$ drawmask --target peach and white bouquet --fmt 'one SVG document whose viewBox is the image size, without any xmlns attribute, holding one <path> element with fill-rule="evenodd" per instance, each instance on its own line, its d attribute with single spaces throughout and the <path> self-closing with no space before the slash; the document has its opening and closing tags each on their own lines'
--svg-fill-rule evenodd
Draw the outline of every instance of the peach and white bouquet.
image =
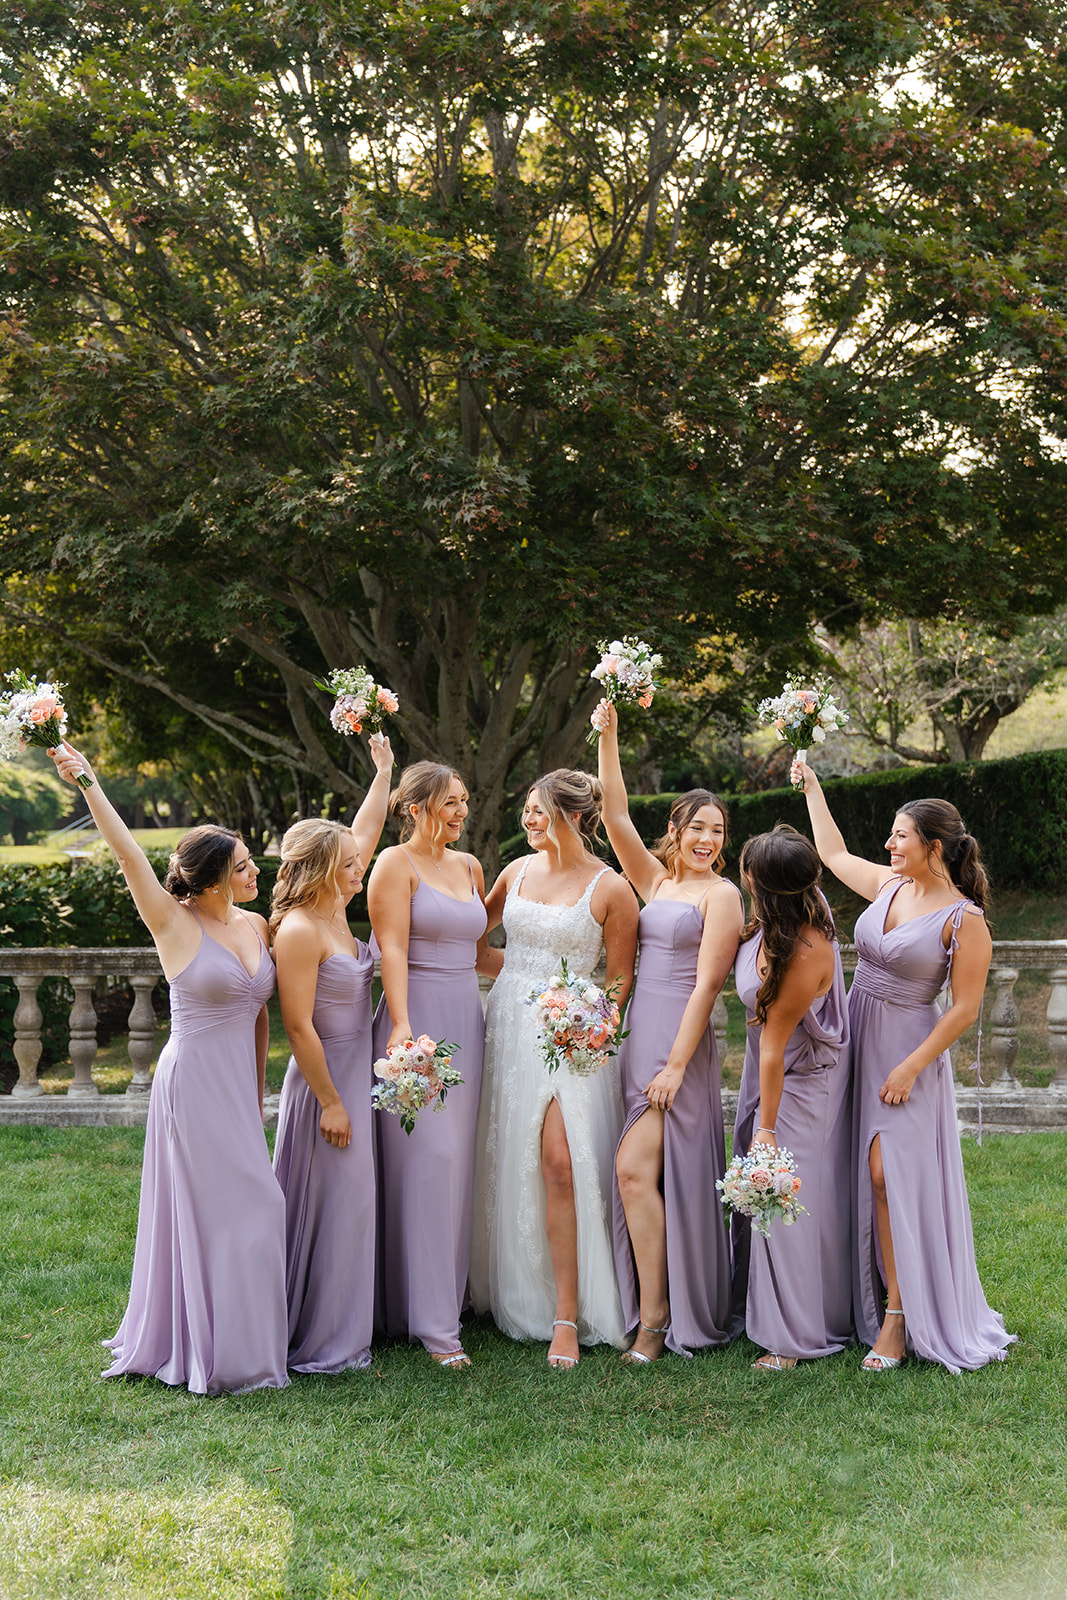
<svg viewBox="0 0 1067 1600">
<path fill-rule="evenodd" d="M 47 681 L 39 682 L 19 669 L 6 673 L 6 681 L 14 686 L 7 694 L 0 694 L 0 758 L 13 760 L 28 746 L 55 748 L 62 744 L 67 730 L 66 715 L 62 700 L 61 686 Z M 93 780 L 83 770 L 75 780 L 83 790 L 93 786 Z"/>
<path fill-rule="evenodd" d="M 543 991 L 533 991 L 526 1002 L 535 1006 L 540 1048 L 544 1062 L 550 1072 L 564 1066 L 579 1076 L 595 1074 L 609 1056 L 616 1054 L 620 1012 L 610 992 L 603 991 L 589 979 L 569 976 L 565 957 L 559 973 L 553 977 Z"/>
<path fill-rule="evenodd" d="M 459 1048 L 456 1044 L 436 1041 L 426 1034 L 416 1039 L 408 1039 L 389 1048 L 385 1057 L 373 1062 L 373 1073 L 380 1081 L 372 1087 L 373 1108 L 398 1115 L 408 1136 L 413 1132 L 418 1113 L 433 1102 L 435 1112 L 443 1108 L 448 1089 L 462 1084 L 464 1080 L 450 1060 Z"/>
<path fill-rule="evenodd" d="M 362 732 L 365 724 L 373 733 L 379 730 L 385 716 L 394 714 L 399 708 L 398 698 L 392 690 L 378 684 L 365 668 L 335 668 L 325 681 L 315 680 L 317 687 L 336 696 L 330 719 L 333 727 L 344 734 L 357 735 Z"/>
<path fill-rule="evenodd" d="M 791 1225 L 801 1213 L 808 1214 L 798 1199 L 801 1183 L 792 1154 L 787 1149 L 758 1144 L 748 1154 L 735 1156 L 726 1171 L 724 1178 L 716 1181 L 727 1216 L 732 1212 L 749 1217 L 756 1232 L 767 1238 L 774 1218 L 780 1218 L 784 1225 Z"/>
<path fill-rule="evenodd" d="M 838 705 L 825 680 L 819 676 L 808 684 L 797 675 L 786 680 L 780 695 L 762 700 L 757 709 L 758 721 L 773 724 L 779 739 L 791 744 L 798 759 L 806 762 L 811 744 L 824 742 L 828 733 L 844 726 L 849 720 L 848 714 Z"/>
<path fill-rule="evenodd" d="M 662 658 L 643 641 L 630 635 L 620 640 L 597 643 L 601 657 L 589 676 L 602 683 L 605 699 L 613 704 L 622 701 L 635 703 L 646 710 L 651 704 L 657 687 L 654 677 L 655 670 L 662 664 Z M 602 708 L 598 706 L 591 715 L 593 731 L 588 738 L 595 744 L 606 725 Z"/>
</svg>

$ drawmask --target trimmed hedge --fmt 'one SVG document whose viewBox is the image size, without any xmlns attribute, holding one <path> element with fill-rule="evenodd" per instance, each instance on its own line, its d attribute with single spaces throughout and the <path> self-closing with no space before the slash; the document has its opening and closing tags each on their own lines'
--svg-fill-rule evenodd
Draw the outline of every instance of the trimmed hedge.
<svg viewBox="0 0 1067 1600">
<path fill-rule="evenodd" d="M 1067 891 L 1067 750 L 1052 750 L 993 761 L 899 769 L 824 783 L 828 803 L 851 851 L 874 861 L 886 860 L 884 846 L 896 811 L 903 803 L 925 797 L 941 797 L 956 805 L 979 845 L 994 888 L 1018 888 L 1053 894 Z M 730 836 L 727 857 L 734 869 L 746 838 L 771 829 L 779 820 L 789 823 L 811 836 L 805 797 L 788 789 L 721 798 L 728 809 Z M 665 832 L 673 794 L 632 798 L 630 812 L 641 836 L 650 844 Z"/>
</svg>

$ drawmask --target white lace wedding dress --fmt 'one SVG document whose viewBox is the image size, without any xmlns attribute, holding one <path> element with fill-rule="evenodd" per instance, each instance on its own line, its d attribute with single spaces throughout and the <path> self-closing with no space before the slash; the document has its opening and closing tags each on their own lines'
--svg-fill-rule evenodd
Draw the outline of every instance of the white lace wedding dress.
<svg viewBox="0 0 1067 1600">
<path fill-rule="evenodd" d="M 502 918 L 507 940 L 504 968 L 493 987 L 488 1006 L 485 1057 L 476 1149 L 470 1291 L 476 1311 L 490 1311 L 499 1327 L 515 1339 L 550 1340 L 557 1301 L 545 1226 L 545 1193 L 541 1170 L 541 1137 L 546 1112 L 553 1096 L 561 1106 L 572 1163 L 577 1219 L 579 1278 L 578 1340 L 586 1345 L 604 1342 L 623 1347 L 625 1331 L 614 1266 L 610 1218 L 613 1164 L 624 1120 L 617 1058 L 612 1056 L 594 1076 L 578 1076 L 563 1068 L 550 1074 L 538 1048 L 534 1008 L 525 1003 L 530 995 L 543 989 L 565 956 L 570 974 L 591 977 L 603 953 L 602 931 L 588 908 L 597 876 L 574 906 L 551 906 L 520 897 L 521 886 L 529 857 L 508 894 Z"/>
</svg>

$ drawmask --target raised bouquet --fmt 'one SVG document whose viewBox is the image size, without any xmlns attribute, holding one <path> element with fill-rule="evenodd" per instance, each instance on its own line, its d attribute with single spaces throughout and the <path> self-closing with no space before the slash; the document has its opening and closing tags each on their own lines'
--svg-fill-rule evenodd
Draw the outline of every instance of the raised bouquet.
<svg viewBox="0 0 1067 1600">
<path fill-rule="evenodd" d="M 848 714 L 838 706 L 825 680 L 821 677 L 808 684 L 797 675 L 787 680 L 779 696 L 765 699 L 758 705 L 757 714 L 759 722 L 773 724 L 779 739 L 791 744 L 798 759 L 807 761 L 810 744 L 824 742 L 827 732 L 839 729 L 849 720 Z"/>
<path fill-rule="evenodd" d="M 463 1078 L 451 1064 L 452 1055 L 460 1048 L 455 1044 L 432 1040 L 427 1034 L 416 1040 L 408 1039 L 389 1048 L 386 1057 L 373 1062 L 373 1073 L 380 1081 L 372 1087 L 373 1108 L 398 1115 L 408 1136 L 413 1132 L 418 1113 L 433 1102 L 435 1112 L 443 1108 L 448 1089 L 463 1083 Z"/>
<path fill-rule="evenodd" d="M 385 716 L 397 712 L 399 704 L 398 698 L 393 691 L 377 683 L 365 668 L 334 669 L 325 681 L 315 680 L 317 687 L 336 696 L 330 719 L 333 727 L 344 734 L 359 735 L 365 725 L 373 732 L 379 731 Z"/>
<path fill-rule="evenodd" d="M 727 1216 L 732 1212 L 751 1218 L 753 1228 L 764 1237 L 768 1237 L 773 1220 L 780 1218 L 784 1225 L 791 1225 L 801 1213 L 808 1214 L 797 1198 L 801 1185 L 794 1158 L 787 1149 L 757 1144 L 748 1154 L 735 1156 L 726 1171 L 724 1178 L 716 1181 Z"/>
<path fill-rule="evenodd" d="M 14 686 L 7 694 L 0 694 L 0 758 L 12 760 L 27 746 L 37 746 L 46 749 L 60 747 L 66 735 L 67 723 L 59 685 L 37 681 L 19 669 L 6 673 L 6 681 Z M 93 779 L 82 771 L 75 780 L 83 790 L 93 786 Z"/>
<path fill-rule="evenodd" d="M 590 1075 L 598 1071 L 608 1057 L 616 1053 L 616 1043 L 621 1013 L 610 992 L 605 992 L 588 979 L 569 976 L 565 957 L 560 970 L 543 991 L 530 993 L 527 1003 L 535 1006 L 541 1055 L 550 1073 L 565 1065 L 575 1075 Z"/>
<path fill-rule="evenodd" d="M 623 640 L 599 641 L 600 660 L 589 676 L 602 684 L 604 697 L 613 704 L 623 701 L 637 704 L 646 710 L 651 704 L 657 687 L 653 673 L 661 664 L 661 659 L 644 641 L 627 635 Z M 603 713 L 597 707 L 592 714 L 593 731 L 588 738 L 595 744 L 604 728 Z"/>
</svg>

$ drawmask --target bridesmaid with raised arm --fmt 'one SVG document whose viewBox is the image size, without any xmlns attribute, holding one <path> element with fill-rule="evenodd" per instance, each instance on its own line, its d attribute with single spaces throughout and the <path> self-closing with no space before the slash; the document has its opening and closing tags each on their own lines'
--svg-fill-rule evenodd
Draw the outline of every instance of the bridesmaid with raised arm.
<svg viewBox="0 0 1067 1600">
<path fill-rule="evenodd" d="M 616 1157 L 613 1196 L 614 1252 L 626 1327 L 637 1336 L 622 1361 L 640 1365 L 657 1359 L 665 1347 L 680 1354 L 726 1342 L 730 1336 L 730 1245 L 716 1184 L 725 1171 L 724 1129 L 718 1054 L 710 1013 L 735 958 L 744 920 L 740 891 L 720 876 L 727 835 L 727 817 L 719 800 L 705 789 L 691 790 L 673 802 L 665 838 L 648 850 L 631 821 L 618 750 L 618 725 L 616 708 L 605 700 L 598 706 L 600 779 L 603 787 L 603 818 L 610 843 L 630 883 L 644 902 L 639 919 L 639 964 L 619 1060 L 626 1119 Z"/>
<path fill-rule="evenodd" d="M 202 1394 L 286 1386 L 284 1199 L 272 1172 L 262 1125 L 262 1103 L 268 1035 L 266 1002 L 275 984 L 264 919 L 241 908 L 255 898 L 258 870 L 244 842 L 228 829 L 196 827 L 178 843 L 164 887 L 96 781 L 84 796 L 101 836 L 114 853 L 170 983 L 171 1033 L 157 1063 L 150 1100 L 129 1307 L 110 1346 L 114 1359 L 103 1376 L 144 1375 Z M 70 784 L 90 768 L 87 759 L 66 743 L 50 752 L 60 776 Z"/>
<path fill-rule="evenodd" d="M 899 1366 L 908 1350 L 957 1374 L 1002 1358 L 1015 1336 L 1006 1334 L 1001 1316 L 988 1307 L 978 1276 L 956 1116 L 953 1075 L 948 1049 L 978 1019 L 991 957 L 991 937 L 985 918 L 989 887 L 976 844 L 953 805 L 941 799 L 918 799 L 899 808 L 887 843 L 888 867 L 850 854 L 812 768 L 797 760 L 792 775 L 802 780 L 820 857 L 837 878 L 872 903 L 856 922 L 855 941 L 860 958 L 849 996 L 855 1092 L 855 1173 L 857 1197 L 854 1305 L 858 1334 L 872 1346 L 862 1365 L 877 1374 Z M 936 999 L 951 978 L 951 1003 L 942 1013 Z"/>
<path fill-rule="evenodd" d="M 795 1157 L 805 1211 L 791 1227 L 775 1221 L 764 1239 L 745 1217 L 733 1216 L 735 1331 L 744 1330 L 766 1352 L 753 1365 L 763 1371 L 784 1372 L 798 1361 L 840 1352 L 853 1338 L 850 1252 L 852 1131 L 846 991 L 840 953 L 828 905 L 820 890 L 820 858 L 810 841 L 783 823 L 772 832 L 750 838 L 741 853 L 741 875 L 752 899 L 752 913 L 734 966 L 737 992 L 748 1013 L 747 1040 L 735 1129 L 735 1154 L 744 1154 L 757 1145 L 788 1149 Z"/>
<path fill-rule="evenodd" d="M 593 1074 L 547 1069 L 531 997 L 544 989 L 566 958 L 569 977 L 592 978 L 604 957 L 607 987 L 621 1006 L 632 985 L 638 910 L 630 886 L 588 849 L 597 839 L 601 808 L 600 784 L 581 772 L 560 768 L 538 779 L 525 800 L 523 824 L 532 853 L 509 864 L 500 875 L 486 903 L 491 927 L 502 920 L 507 938 L 503 969 L 490 998 L 487 1021 L 486 1072 L 478 1134 L 471 1292 L 475 1310 L 489 1311 L 509 1337 L 548 1341 L 547 1361 L 556 1370 L 571 1370 L 578 1365 L 580 1344 L 625 1344 L 625 1330 L 615 1274 L 609 1213 L 613 1162 L 623 1121 L 617 1059 L 612 1056 Z"/>
<path fill-rule="evenodd" d="M 372 957 L 369 948 L 351 935 L 345 909 L 361 885 L 365 864 L 373 855 L 386 818 L 392 757 L 388 740 L 375 733 L 369 743 L 377 773 L 350 829 L 327 819 L 303 819 L 285 833 L 270 921 L 282 1014 L 292 1051 L 281 1096 L 273 1167 L 286 1198 L 289 1369 L 303 1372 L 334 1373 L 369 1366 L 374 1317 L 377 1221 L 375 1160 L 371 1103 Z"/>
<path fill-rule="evenodd" d="M 498 970 L 500 955 L 487 949 L 483 873 L 476 858 L 454 848 L 465 826 L 469 799 L 460 775 L 449 767 L 424 760 L 405 769 L 389 804 L 401 827 L 401 845 L 381 851 L 368 883 L 368 908 L 381 959 L 383 996 L 374 1021 L 374 1056 L 383 1057 L 389 1046 L 423 1034 L 458 1045 L 452 1061 L 463 1077 L 441 1110 L 424 1109 L 409 1137 L 396 1116 L 379 1114 L 382 1321 L 387 1335 L 421 1341 L 435 1362 L 454 1370 L 471 1366 L 459 1336 L 469 1268 L 474 1147 L 484 1046 L 484 1021 L 477 972 Z"/>
</svg>

